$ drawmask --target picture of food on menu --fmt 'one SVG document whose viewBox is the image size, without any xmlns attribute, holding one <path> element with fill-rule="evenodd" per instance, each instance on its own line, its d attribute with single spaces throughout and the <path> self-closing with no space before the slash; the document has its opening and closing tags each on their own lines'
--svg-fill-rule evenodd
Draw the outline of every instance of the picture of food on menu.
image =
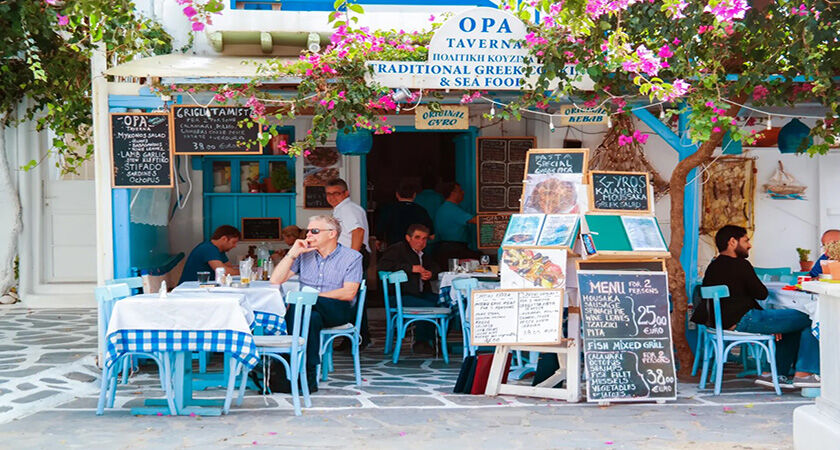
<svg viewBox="0 0 840 450">
<path fill-rule="evenodd" d="M 578 193 L 581 183 L 581 175 L 577 174 L 529 174 L 526 179 L 524 201 L 521 213 L 563 214 L 577 214 L 581 212 L 578 202 Z"/>
<path fill-rule="evenodd" d="M 509 222 L 505 236 L 502 242 L 502 247 L 513 246 L 535 246 L 537 242 L 545 215 L 541 214 L 513 214 Z"/>
<path fill-rule="evenodd" d="M 501 288 L 506 289 L 526 289 L 530 288 L 539 289 L 561 289 L 565 287 L 565 269 L 567 256 L 566 250 L 554 249 L 506 248 L 503 253 L 500 266 Z"/>
<path fill-rule="evenodd" d="M 328 180 L 340 177 L 339 167 L 340 155 L 335 147 L 317 147 L 304 157 L 304 173 L 303 186 L 325 186 Z"/>
<path fill-rule="evenodd" d="M 546 246 L 571 247 L 574 242 L 574 236 L 577 230 L 578 225 L 578 215 L 547 215 L 537 244 L 539 246 Z"/>
</svg>

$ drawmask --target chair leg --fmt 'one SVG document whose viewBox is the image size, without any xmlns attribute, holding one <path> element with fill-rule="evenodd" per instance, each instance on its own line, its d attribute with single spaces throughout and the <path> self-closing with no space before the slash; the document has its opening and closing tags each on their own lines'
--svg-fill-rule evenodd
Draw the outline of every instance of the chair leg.
<svg viewBox="0 0 840 450">
<path fill-rule="evenodd" d="M 696 376 L 703 354 L 703 334 L 698 326 L 698 336 L 696 345 L 695 350 L 695 356 L 692 369 L 691 375 Z"/>
<path fill-rule="evenodd" d="M 392 348 L 394 336 L 394 326 L 393 321 L 391 317 L 386 317 L 386 335 L 384 353 L 387 354 L 391 352 Z"/>
<path fill-rule="evenodd" d="M 173 377 L 172 362 L 168 353 L 163 353 L 158 357 L 160 358 L 159 371 L 161 375 L 164 394 L 166 397 L 170 412 L 170 415 L 177 416 L 178 412 L 175 404 L 174 393 L 171 383 Z"/>
<path fill-rule="evenodd" d="M 362 385 L 362 381 L 360 373 L 360 361 L 359 352 L 360 342 L 354 339 L 353 339 L 352 346 L 352 350 L 354 362 L 354 368 L 356 383 L 357 387 Z"/>
<path fill-rule="evenodd" d="M 449 360 L 446 337 L 448 326 L 448 320 L 444 319 L 439 322 L 439 328 L 441 340 L 441 348 L 443 359 L 445 364 L 449 364 Z"/>
<path fill-rule="evenodd" d="M 699 389 L 705 389 L 707 380 L 710 358 L 711 360 L 712 352 L 710 346 L 710 344 L 707 340 L 704 344 L 703 358 L 703 362 L 700 382 Z"/>
<path fill-rule="evenodd" d="M 133 357 L 129 356 L 122 361 L 122 369 L 121 371 L 122 375 L 121 384 L 128 384 L 128 381 L 130 370 L 133 366 Z"/>
<path fill-rule="evenodd" d="M 304 406 L 308 408 L 311 407 L 311 402 L 310 393 L 308 385 L 308 380 L 306 364 L 305 356 L 302 355 L 299 360 L 300 370 L 300 375 L 299 375 L 302 393 L 304 401 Z"/>
<path fill-rule="evenodd" d="M 97 406 L 96 415 L 102 415 L 104 412 L 105 405 L 110 383 L 109 382 L 109 376 L 110 370 L 103 365 L 100 387 L 100 393 L 98 402 Z"/>
<path fill-rule="evenodd" d="M 330 344 L 327 343 L 324 335 L 322 333 L 320 341 L 321 341 L 320 346 L 319 353 L 321 361 L 322 362 L 318 365 L 318 369 L 321 375 L 321 381 L 327 381 L 328 377 L 329 369 L 328 365 L 326 362 L 325 356 L 329 348 L 331 348 Z"/>
<path fill-rule="evenodd" d="M 243 402 L 245 389 L 247 384 L 247 379 L 249 371 L 243 367 L 242 376 L 240 383 L 238 396 L 236 405 L 241 406 Z M 267 389 L 268 380 L 264 378 L 263 381 L 264 385 Z M 270 359 L 264 357 L 262 360 L 263 365 Z"/>
<path fill-rule="evenodd" d="M 774 389 L 777 395 L 780 396 L 782 395 L 778 381 L 778 376 L 777 369 L 775 361 L 775 343 L 771 340 L 768 344 L 768 362 L 770 366 L 772 379 L 773 379 Z"/>
<path fill-rule="evenodd" d="M 753 355 L 756 365 L 757 376 L 759 376 L 763 373 L 761 360 L 763 357 L 763 348 L 759 345 L 754 345 L 753 348 L 754 350 Z"/>
<path fill-rule="evenodd" d="M 240 368 L 245 371 L 244 364 L 240 363 L 233 358 L 230 358 L 230 367 L 229 374 L 227 382 L 226 391 L 222 413 L 226 415 L 229 411 L 235 387 L 235 381 L 237 377 L 238 371 Z"/>
<path fill-rule="evenodd" d="M 109 391 L 107 407 L 112 409 L 114 406 L 116 393 L 117 381 L 117 375 L 115 371 L 117 370 L 117 364 L 112 365 L 112 371 L 109 377 Z"/>
<path fill-rule="evenodd" d="M 208 357 L 208 353 L 203 351 L 199 353 L 199 357 L 198 355 L 199 363 L 199 372 L 203 374 L 204 373 L 206 373 L 207 367 Z"/>
<path fill-rule="evenodd" d="M 721 354 L 716 358 L 715 365 L 716 372 L 715 375 L 715 395 L 720 395 L 722 384 L 723 369 L 726 361 L 728 352 L 722 349 Z"/>
<path fill-rule="evenodd" d="M 397 328 L 396 333 L 397 331 L 396 341 L 394 342 L 393 357 L 392 359 L 394 364 L 397 364 L 398 362 L 403 339 L 405 335 L 405 324 L 396 323 Z"/>
</svg>

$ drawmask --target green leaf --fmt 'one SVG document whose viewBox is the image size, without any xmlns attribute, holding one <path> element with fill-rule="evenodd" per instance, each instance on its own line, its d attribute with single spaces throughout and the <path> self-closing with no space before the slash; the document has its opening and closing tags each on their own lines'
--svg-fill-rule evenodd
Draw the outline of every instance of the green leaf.
<svg viewBox="0 0 840 450">
<path fill-rule="evenodd" d="M 364 10 L 361 5 L 355 4 L 350 4 L 349 6 L 348 4 L 348 9 L 353 12 L 360 14 L 364 14 Z"/>
</svg>

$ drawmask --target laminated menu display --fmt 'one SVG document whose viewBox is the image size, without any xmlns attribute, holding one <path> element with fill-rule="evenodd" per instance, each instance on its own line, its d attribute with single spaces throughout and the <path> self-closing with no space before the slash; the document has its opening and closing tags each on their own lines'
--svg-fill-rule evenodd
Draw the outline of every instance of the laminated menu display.
<svg viewBox="0 0 840 450">
<path fill-rule="evenodd" d="M 524 175 L 527 150 L 535 146 L 536 140 L 532 137 L 480 137 L 477 141 L 476 163 L 477 173 L 477 208 L 479 213 L 516 212 L 520 211 L 521 185 Z"/>
<path fill-rule="evenodd" d="M 663 272 L 615 271 L 597 271 L 579 270 L 577 274 L 583 322 L 584 355 L 587 377 L 587 400 L 591 402 L 602 401 L 614 402 L 676 399 L 676 380 L 668 303 L 667 275 Z"/>
<path fill-rule="evenodd" d="M 556 344 L 561 341 L 563 300 L 564 294 L 562 290 L 501 290 L 473 291 L 471 301 L 471 345 L 533 344 L 538 345 Z"/>
</svg>

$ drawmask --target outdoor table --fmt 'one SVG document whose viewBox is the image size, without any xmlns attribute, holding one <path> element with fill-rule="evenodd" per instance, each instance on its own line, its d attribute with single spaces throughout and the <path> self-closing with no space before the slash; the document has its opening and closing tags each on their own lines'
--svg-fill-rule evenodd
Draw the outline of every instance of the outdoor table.
<svg viewBox="0 0 840 450">
<path fill-rule="evenodd" d="M 767 309 L 793 309 L 807 314 L 812 321 L 812 329 L 817 329 L 819 321 L 818 314 L 818 299 L 816 294 L 800 290 L 783 289 L 788 283 L 780 282 L 766 282 L 764 283 L 768 290 L 768 298 L 760 304 Z"/>
<path fill-rule="evenodd" d="M 254 314 L 254 323 L 262 327 L 264 334 L 287 334 L 284 318 L 286 310 L 283 298 L 284 294 L 278 285 L 271 284 L 267 281 L 253 281 L 246 287 L 224 287 L 220 286 L 208 287 L 200 287 L 197 281 L 183 282 L 173 290 L 174 293 L 209 294 L 213 296 L 220 294 L 232 294 L 243 295 L 245 300 Z M 283 287 L 292 288 L 295 284 L 288 282 Z"/>
<path fill-rule="evenodd" d="M 145 294 L 128 297 L 116 303 L 106 333 L 105 365 L 111 366 L 121 354 L 129 351 L 160 352 L 167 358 L 175 358 L 174 372 L 166 382 L 173 384 L 176 409 L 179 415 L 220 415 L 223 401 L 211 399 L 196 399 L 192 398 L 193 382 L 191 351 L 225 352 L 226 363 L 233 367 L 238 360 L 249 368 L 254 367 L 258 361 L 257 347 L 254 343 L 247 317 L 249 311 L 243 295 L 229 294 L 208 296 L 189 293 L 173 293 L 163 298 L 156 294 Z M 144 408 L 133 408 L 131 412 L 136 415 L 169 414 L 166 399 L 146 399 Z"/>
<path fill-rule="evenodd" d="M 457 305 L 457 299 L 455 291 L 451 289 L 452 281 L 459 278 L 475 278 L 478 283 L 477 290 L 498 289 L 500 286 L 500 278 L 491 272 L 470 272 L 466 273 L 458 272 L 440 272 L 438 277 L 439 279 L 439 291 L 441 299 L 441 303 L 447 303 L 446 297 L 449 297 L 448 305 L 453 306 Z M 469 298 L 465 300 L 469 303 Z"/>
</svg>

